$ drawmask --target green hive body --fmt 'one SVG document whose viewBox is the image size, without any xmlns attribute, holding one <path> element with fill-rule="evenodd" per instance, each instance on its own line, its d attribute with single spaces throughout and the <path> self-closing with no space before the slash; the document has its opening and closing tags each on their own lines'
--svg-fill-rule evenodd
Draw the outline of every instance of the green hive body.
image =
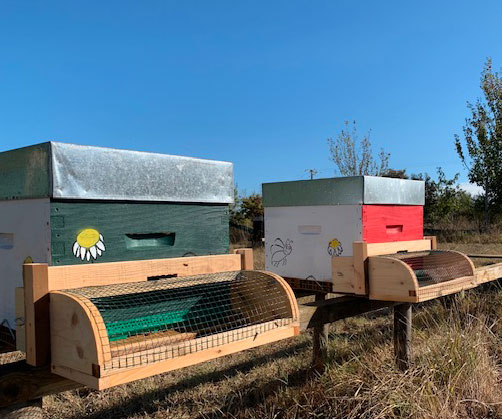
<svg viewBox="0 0 502 419">
<path fill-rule="evenodd" d="M 233 163 L 189 157 L 50 142 L 14 150 L 0 153 L 0 265 L 3 269 L 0 284 L 0 322 L 14 328 L 16 324 L 23 325 L 23 319 L 16 315 L 15 302 L 15 288 L 23 286 L 22 266 L 25 260 L 52 265 L 69 265 L 229 254 L 229 205 L 234 201 Z M 151 330 L 149 324 L 177 322 L 188 314 L 166 307 L 162 313 L 171 313 L 169 317 L 134 316 L 137 321 L 129 326 L 138 333 L 142 330 Z M 120 322 L 115 326 L 117 336 L 122 336 Z"/>
<path fill-rule="evenodd" d="M 103 236 L 106 249 L 93 263 L 97 263 L 129 260 L 156 259 L 189 256 L 198 256 L 212 254 L 227 254 L 229 250 L 229 217 L 227 205 L 135 203 L 109 202 L 52 202 L 50 207 L 51 219 L 51 233 L 52 265 L 84 264 L 89 262 L 75 257 L 71 250 L 77 234 L 83 227 L 97 229 Z M 163 233 L 165 237 L 157 238 Z"/>
</svg>

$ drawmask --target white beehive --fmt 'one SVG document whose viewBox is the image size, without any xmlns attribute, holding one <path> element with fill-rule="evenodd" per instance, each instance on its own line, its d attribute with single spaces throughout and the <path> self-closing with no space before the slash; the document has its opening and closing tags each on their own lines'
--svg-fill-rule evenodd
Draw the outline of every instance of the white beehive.
<svg viewBox="0 0 502 419">
<path fill-rule="evenodd" d="M 352 256 L 353 243 L 363 241 L 368 243 L 415 240 L 423 238 L 423 226 L 424 182 L 408 180 L 367 176 L 350 177 L 263 184 L 263 200 L 265 211 L 265 243 L 266 269 L 287 278 L 316 283 L 332 283 L 331 258 Z"/>
</svg>

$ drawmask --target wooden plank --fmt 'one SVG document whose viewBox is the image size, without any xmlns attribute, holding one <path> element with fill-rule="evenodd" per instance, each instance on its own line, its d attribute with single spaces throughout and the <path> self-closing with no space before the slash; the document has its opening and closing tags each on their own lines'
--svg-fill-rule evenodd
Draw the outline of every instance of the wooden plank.
<svg viewBox="0 0 502 419">
<path fill-rule="evenodd" d="M 25 322 L 24 291 L 24 287 L 17 287 L 15 288 L 16 326 L 16 350 L 24 352 L 27 350 L 25 345 L 26 341 L 25 334 Z"/>
<path fill-rule="evenodd" d="M 111 353 L 105 326 L 102 317 L 94 305 L 86 303 L 83 297 L 61 292 L 50 292 L 50 328 L 51 350 L 51 365 L 56 366 L 62 365 L 88 374 L 92 374 L 94 365 L 99 365 L 103 364 L 111 359 Z"/>
<path fill-rule="evenodd" d="M 52 265 L 89 264 L 74 256 L 72 248 L 77 236 L 82 229 L 91 228 L 97 230 L 104 237 L 105 251 L 93 263 L 102 263 L 130 260 L 140 260 L 216 254 L 224 254 L 229 252 L 229 224 L 228 205 L 224 204 L 145 203 L 101 202 L 71 202 L 51 201 L 51 237 Z M 165 239 L 156 238 L 151 234 L 166 234 L 170 235 Z"/>
<path fill-rule="evenodd" d="M 410 266 L 409 266 L 402 261 L 391 257 L 380 256 L 368 257 L 369 299 L 388 301 L 418 302 L 417 292 L 419 287 L 414 273 Z"/>
<path fill-rule="evenodd" d="M 90 286 L 95 286 L 145 281 L 150 277 L 169 275 L 184 276 L 228 271 L 241 270 L 241 255 L 234 254 L 219 255 L 149 260 L 80 265 L 50 267 L 49 286 L 51 291 L 56 290 L 69 289 Z"/>
<path fill-rule="evenodd" d="M 437 242 L 437 237 L 435 236 L 424 236 L 425 241 L 426 240 L 430 240 L 431 242 L 431 250 L 436 250 L 438 249 Z"/>
<path fill-rule="evenodd" d="M 353 242 L 353 252 L 354 274 L 354 293 L 357 295 L 365 295 L 369 292 L 366 285 L 367 283 L 366 271 L 368 252 L 368 244 L 364 242 Z"/>
<path fill-rule="evenodd" d="M 502 278 L 502 263 L 495 264 L 476 268 L 475 273 L 476 279 L 479 284 L 489 282 L 497 279 Z"/>
<path fill-rule="evenodd" d="M 233 253 L 241 255 L 241 270 L 253 270 L 254 266 L 253 249 L 247 248 L 242 248 L 238 249 L 235 249 Z"/>
<path fill-rule="evenodd" d="M 405 205 L 362 205 L 363 232 L 363 236 L 362 240 L 368 243 L 377 243 L 397 241 L 403 241 L 418 240 L 423 238 L 423 206 Z"/>
<path fill-rule="evenodd" d="M 411 359 L 411 347 L 412 325 L 412 305 L 408 303 L 404 304 L 401 304 L 394 306 L 394 328 L 393 333 L 394 349 L 394 353 L 396 365 L 401 371 L 405 371 L 410 367 Z"/>
<path fill-rule="evenodd" d="M 332 278 L 333 284 L 332 291 L 342 293 L 355 293 L 355 278 L 354 257 L 345 257 L 341 256 L 339 257 L 334 257 L 331 259 L 332 273 Z"/>
<path fill-rule="evenodd" d="M 30 365 L 36 366 L 47 365 L 50 359 L 50 339 L 49 316 L 49 303 L 48 268 L 47 264 L 24 264 L 23 270 L 25 305 L 25 321 L 26 343 L 26 362 Z"/>
<path fill-rule="evenodd" d="M 420 288 L 417 293 L 417 302 L 422 302 L 452 294 L 477 287 L 481 284 L 478 277 L 476 275 L 472 276 L 468 276 L 456 278 L 456 279 Z"/>
<path fill-rule="evenodd" d="M 402 241 L 398 242 L 378 243 L 371 243 L 367 244 L 367 256 L 371 256 L 386 255 L 400 252 L 405 251 L 419 251 L 430 250 L 432 245 L 430 240 L 415 240 L 413 241 Z"/>
<path fill-rule="evenodd" d="M 330 298 L 325 300 L 302 304 L 300 306 L 300 330 L 304 331 L 318 325 L 322 325 L 335 322 L 344 319 L 395 305 L 395 302 L 370 300 L 366 298 L 360 297 L 343 296 L 343 297 Z"/>
<path fill-rule="evenodd" d="M 494 259 L 502 259 L 502 254 L 495 255 L 481 254 L 468 254 L 467 256 L 470 258 L 477 258 Z"/>
<path fill-rule="evenodd" d="M 298 335 L 298 328 L 289 326 L 280 328 L 267 332 L 236 342 L 226 344 L 175 358 L 153 363 L 140 367 L 123 369 L 119 372 L 100 378 L 94 377 L 65 368 L 54 366 L 53 371 L 57 374 L 80 381 L 92 387 L 100 390 L 133 381 L 203 362 L 241 351 L 259 346 L 282 339 Z"/>
</svg>

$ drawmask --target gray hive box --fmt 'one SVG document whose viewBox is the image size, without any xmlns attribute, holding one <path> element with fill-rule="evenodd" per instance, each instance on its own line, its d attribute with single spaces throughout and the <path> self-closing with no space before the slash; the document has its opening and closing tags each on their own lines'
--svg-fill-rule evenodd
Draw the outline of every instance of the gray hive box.
<svg viewBox="0 0 502 419">
<path fill-rule="evenodd" d="M 297 280 L 319 282 L 332 282 L 331 257 L 352 256 L 352 249 L 354 241 L 379 242 L 413 240 L 423 238 L 423 208 L 425 197 L 424 181 L 418 181 L 368 176 L 349 177 L 272 183 L 263 184 L 263 202 L 265 213 L 265 268 L 284 277 Z"/>
<path fill-rule="evenodd" d="M 228 204 L 233 201 L 233 163 L 177 156 L 50 142 L 37 145 L 0 153 L 0 263 L 2 270 L 0 285 L 0 322 L 5 318 L 13 328 L 15 315 L 14 300 L 14 288 L 22 285 L 22 265 L 25 260 L 60 265 L 106 262 L 229 253 L 229 223 Z"/>
</svg>

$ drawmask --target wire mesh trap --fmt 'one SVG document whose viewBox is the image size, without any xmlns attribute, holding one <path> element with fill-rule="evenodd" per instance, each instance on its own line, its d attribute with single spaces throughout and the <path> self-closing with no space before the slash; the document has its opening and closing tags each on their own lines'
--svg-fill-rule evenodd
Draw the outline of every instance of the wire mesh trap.
<svg viewBox="0 0 502 419">
<path fill-rule="evenodd" d="M 457 292 L 463 289 L 473 288 L 476 280 L 474 266 L 469 258 L 460 252 L 443 250 L 426 250 L 397 253 L 386 255 L 369 257 L 369 264 L 368 275 L 370 294 L 369 298 L 396 301 L 420 302 Z"/>
<path fill-rule="evenodd" d="M 420 252 L 408 252 L 400 254 L 394 254 L 390 257 L 401 260 L 409 266 L 413 271 L 418 281 L 419 287 L 423 287 L 448 281 L 461 277 L 469 276 L 473 274 L 472 269 L 472 265 L 464 255 L 457 252 L 441 250 L 432 250 Z"/>
<path fill-rule="evenodd" d="M 290 337 L 298 319 L 296 304 L 283 280 L 275 275 L 257 271 L 236 271 L 201 275 L 179 278 L 168 278 L 149 281 L 65 290 L 51 295 L 51 327 L 58 328 L 58 323 L 65 323 L 64 319 L 52 319 L 55 310 L 61 311 L 70 300 L 77 303 L 78 308 L 66 322 L 82 326 L 82 310 L 95 331 L 93 335 L 96 344 L 89 343 L 98 360 L 91 365 L 82 366 L 95 377 L 100 378 L 128 369 L 152 366 L 159 363 L 172 361 L 173 365 L 179 358 L 196 357 L 205 352 L 214 351 L 211 357 L 220 356 L 226 351 L 233 352 L 231 345 L 257 346 L 266 335 L 269 342 L 286 337 L 283 332 L 287 330 Z M 67 325 L 61 324 L 62 329 L 55 334 L 60 335 Z M 53 363 L 60 361 L 53 356 Z M 201 360 L 205 359 L 208 355 L 201 355 Z M 81 353 L 85 351 L 80 343 Z M 89 355 L 84 353 L 83 359 Z"/>
</svg>

